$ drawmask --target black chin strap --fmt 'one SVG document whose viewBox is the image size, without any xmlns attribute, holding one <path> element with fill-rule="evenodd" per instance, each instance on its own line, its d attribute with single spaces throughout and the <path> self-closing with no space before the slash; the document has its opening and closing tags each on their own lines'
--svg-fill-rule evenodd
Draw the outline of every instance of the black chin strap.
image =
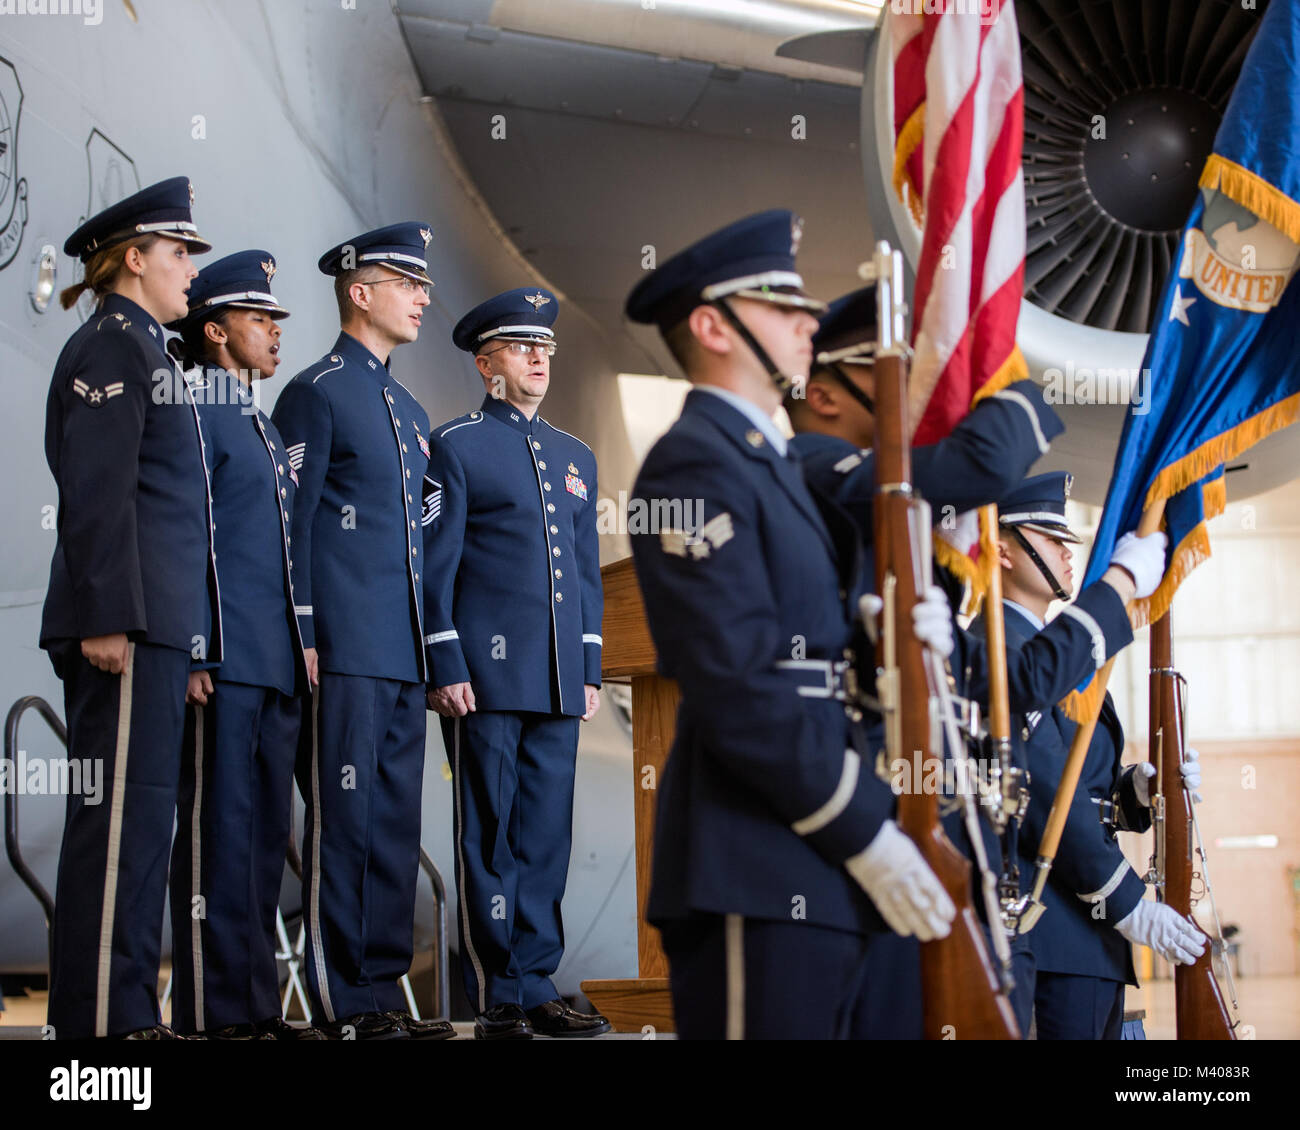
<svg viewBox="0 0 1300 1130">
<path fill-rule="evenodd" d="M 1049 585 L 1057 600 L 1068 600 L 1069 596 L 1051 570 L 1018 527 L 1012 526 L 1011 531 L 1032 562 L 1033 562 Z"/>
<path fill-rule="evenodd" d="M 832 363 L 824 366 L 825 369 L 849 395 L 855 399 L 873 418 L 876 410 L 874 400 L 859 387 L 843 370 L 839 364 Z"/>
<path fill-rule="evenodd" d="M 770 356 L 736 314 L 724 297 L 720 298 L 711 303 L 723 316 L 742 339 L 763 367 L 772 381 L 783 394 L 793 387 L 794 381 L 775 365 Z"/>
</svg>

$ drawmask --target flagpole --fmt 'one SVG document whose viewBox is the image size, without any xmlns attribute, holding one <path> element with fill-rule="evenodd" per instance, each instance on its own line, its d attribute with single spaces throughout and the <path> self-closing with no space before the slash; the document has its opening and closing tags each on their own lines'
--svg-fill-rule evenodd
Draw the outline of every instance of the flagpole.
<svg viewBox="0 0 1300 1130">
<path fill-rule="evenodd" d="M 1095 701 L 1095 705 L 1078 725 L 1042 836 L 1035 866 L 1035 880 L 1030 902 L 1022 916 L 1021 930 L 1029 930 L 1044 911 L 1042 897 L 1069 813 L 1090 745 L 1104 702 L 1106 690 L 1116 657 L 1112 655 L 1095 676 L 1095 690 L 1090 688 L 1087 699 Z M 1160 499 L 1143 512 L 1137 531 L 1139 538 L 1158 531 L 1164 514 L 1165 500 Z"/>
</svg>

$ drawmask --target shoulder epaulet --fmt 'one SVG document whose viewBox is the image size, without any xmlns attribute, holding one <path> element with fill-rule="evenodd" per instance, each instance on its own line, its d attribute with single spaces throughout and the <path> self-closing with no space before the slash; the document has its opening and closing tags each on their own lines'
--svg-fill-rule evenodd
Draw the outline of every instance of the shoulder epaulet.
<svg viewBox="0 0 1300 1130">
<path fill-rule="evenodd" d="M 132 323 L 120 312 L 113 313 L 100 317 L 96 325 L 96 331 L 99 332 L 106 328 L 124 330 L 128 329 Z"/>
<path fill-rule="evenodd" d="M 484 418 L 484 413 L 477 410 L 464 416 L 457 418 L 442 426 L 438 430 L 438 438 L 443 438 L 459 428 L 478 423 Z"/>
<path fill-rule="evenodd" d="M 541 418 L 544 423 L 553 430 L 561 434 L 565 435 L 574 440 L 594 455 L 591 448 L 581 439 L 557 427 L 548 420 Z"/>
<path fill-rule="evenodd" d="M 337 352 L 325 356 L 306 368 L 295 378 L 313 384 L 329 373 L 337 371 L 343 367 L 343 358 Z"/>
</svg>

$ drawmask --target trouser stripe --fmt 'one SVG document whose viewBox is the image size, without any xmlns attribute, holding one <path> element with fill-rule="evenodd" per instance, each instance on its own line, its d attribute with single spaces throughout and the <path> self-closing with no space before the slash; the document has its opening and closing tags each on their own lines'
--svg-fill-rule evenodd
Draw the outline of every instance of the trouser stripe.
<svg viewBox="0 0 1300 1130">
<path fill-rule="evenodd" d="M 114 773 L 101 919 L 96 989 L 95 1035 L 102 1038 L 108 1035 L 112 951 L 122 827 L 125 799 L 128 755 L 130 745 L 135 643 L 128 643 L 126 662 L 120 677 L 119 698 L 119 714 L 114 761 Z"/>
</svg>

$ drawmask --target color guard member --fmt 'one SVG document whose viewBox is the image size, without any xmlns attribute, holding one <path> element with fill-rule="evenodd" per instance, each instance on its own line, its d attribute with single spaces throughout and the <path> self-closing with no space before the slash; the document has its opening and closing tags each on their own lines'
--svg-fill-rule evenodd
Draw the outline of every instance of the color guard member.
<svg viewBox="0 0 1300 1130">
<path fill-rule="evenodd" d="M 909 839 L 889 818 L 894 801 L 853 732 L 854 704 L 845 701 L 846 649 L 855 623 L 859 536 L 841 511 L 814 498 L 772 417 L 793 377 L 807 373 L 819 304 L 805 294 L 794 262 L 803 224 L 788 211 L 774 210 L 739 220 L 670 258 L 633 290 L 626 305 L 631 320 L 656 325 L 693 384 L 679 419 L 649 452 L 632 493 L 648 505 L 699 500 L 701 512 L 677 527 L 633 535 L 633 552 L 661 673 L 678 681 L 682 695 L 674 744 L 659 785 L 654 872 L 647 917 L 661 929 L 669 961 L 678 1034 L 684 1038 L 828 1038 L 845 1035 L 861 977 L 867 935 L 885 926 L 928 939 L 946 934 L 955 908 Z"/>
</svg>

